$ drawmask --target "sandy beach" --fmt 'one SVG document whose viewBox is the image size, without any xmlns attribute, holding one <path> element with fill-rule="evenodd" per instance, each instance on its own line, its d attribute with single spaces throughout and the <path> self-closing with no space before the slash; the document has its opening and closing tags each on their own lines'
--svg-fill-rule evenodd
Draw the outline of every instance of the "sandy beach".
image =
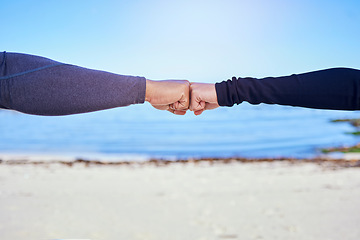
<svg viewBox="0 0 360 240">
<path fill-rule="evenodd" d="M 95 165 L 75 164 L 71 167 L 63 164 L 35 165 L 31 164 L 17 165 L 0 164 L 0 240 L 38 239 L 87 239 L 110 240 L 116 239 L 153 240 L 191 239 L 195 240 L 236 239 L 284 239 L 325 240 L 335 239 L 358 240 L 360 236 L 360 168 L 335 168 L 313 163 L 296 163 L 276 162 L 248 163 L 233 162 L 229 163 L 175 163 L 164 166 L 157 166 L 153 164 L 139 165 L 99 166 Z"/>
</svg>

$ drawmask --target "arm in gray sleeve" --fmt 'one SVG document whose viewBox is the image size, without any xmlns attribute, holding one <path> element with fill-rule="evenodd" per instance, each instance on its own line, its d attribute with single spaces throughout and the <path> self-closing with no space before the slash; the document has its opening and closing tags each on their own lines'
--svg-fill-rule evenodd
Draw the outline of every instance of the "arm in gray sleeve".
<svg viewBox="0 0 360 240">
<path fill-rule="evenodd" d="M 102 71 L 88 69 L 77 66 L 61 63 L 45 58 L 31 55 L 15 53 L 5 53 L 0 53 L 0 107 L 3 108 L 11 109 L 25 113 L 39 115 L 65 115 L 88 112 L 125 106 L 132 104 L 142 103 L 145 101 L 146 81 L 145 77 L 139 77 L 120 75 Z"/>
</svg>

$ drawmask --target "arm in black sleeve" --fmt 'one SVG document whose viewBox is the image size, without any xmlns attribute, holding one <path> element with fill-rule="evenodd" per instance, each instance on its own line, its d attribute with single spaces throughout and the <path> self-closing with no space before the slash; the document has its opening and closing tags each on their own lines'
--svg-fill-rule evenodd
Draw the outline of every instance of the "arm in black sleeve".
<svg viewBox="0 0 360 240">
<path fill-rule="evenodd" d="M 294 74 L 290 76 L 278 77 L 269 77 L 261 79 L 251 78 L 237 78 L 233 77 L 232 80 L 224 81 L 215 85 L 219 106 L 232 106 L 235 104 L 239 104 L 244 101 L 254 104 L 264 103 L 295 106 L 322 109 L 349 110 L 360 110 L 360 70 L 345 68 L 333 68 L 329 69 L 299 74 Z"/>
</svg>

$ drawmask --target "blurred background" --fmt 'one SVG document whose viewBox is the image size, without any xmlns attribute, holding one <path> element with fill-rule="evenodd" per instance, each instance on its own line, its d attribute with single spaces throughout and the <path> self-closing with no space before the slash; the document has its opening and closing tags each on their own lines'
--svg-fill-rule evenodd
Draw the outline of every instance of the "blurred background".
<svg viewBox="0 0 360 240">
<path fill-rule="evenodd" d="M 268 1 L 264 0 L 180 1 L 159 0 L 149 1 L 63 1 L 1 1 L 2 27 L 0 42 L 1 51 L 19 52 L 43 56 L 58 61 L 126 75 L 144 76 L 149 79 L 187 79 L 191 81 L 216 83 L 233 77 L 255 77 L 280 76 L 334 67 L 346 67 L 359 68 L 360 44 L 360 2 L 355 0 L 336 1 L 284 0 Z M 224 157 L 233 156 L 256 157 L 310 157 L 319 154 L 318 148 L 341 145 L 351 145 L 359 140 L 354 136 L 345 133 L 353 130 L 349 124 L 334 124 L 329 121 L 338 118 L 355 118 L 359 116 L 358 112 L 318 110 L 262 104 L 255 106 L 246 103 L 230 108 L 220 108 L 195 117 L 190 111 L 184 116 L 177 116 L 154 109 L 147 103 L 128 107 L 64 117 L 43 117 L 27 115 L 6 110 L 0 111 L 0 153 L 68 155 L 79 157 L 98 158 L 114 157 L 118 159 L 139 160 L 155 157 L 174 159 L 192 157 Z"/>
</svg>

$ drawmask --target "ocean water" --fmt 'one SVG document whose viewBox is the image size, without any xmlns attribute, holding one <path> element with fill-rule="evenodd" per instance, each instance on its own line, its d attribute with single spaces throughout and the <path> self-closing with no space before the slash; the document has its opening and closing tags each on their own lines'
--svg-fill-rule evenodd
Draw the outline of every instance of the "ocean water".
<svg viewBox="0 0 360 240">
<path fill-rule="evenodd" d="M 205 112 L 200 116 L 194 116 L 192 112 L 188 112 L 185 116 L 177 116 L 165 111 L 155 110 L 148 103 L 126 107 L 78 115 L 54 117 L 33 116 L 6 110 L 0 110 L 0 153 L 53 154 L 60 154 L 91 158 L 91 156 L 115 156 L 121 160 L 144 159 L 151 157 L 174 159 L 193 157 L 228 157 L 232 156 L 245 157 L 311 157 L 319 154 L 319 148 L 342 145 L 349 145 L 357 143 L 360 138 L 347 133 L 355 130 L 349 123 L 331 123 L 330 120 L 340 118 L 355 118 L 360 116 L 358 112 L 321 110 L 262 104 L 256 106 L 245 103 L 231 108 L 219 108 L 215 110 Z"/>
</svg>

